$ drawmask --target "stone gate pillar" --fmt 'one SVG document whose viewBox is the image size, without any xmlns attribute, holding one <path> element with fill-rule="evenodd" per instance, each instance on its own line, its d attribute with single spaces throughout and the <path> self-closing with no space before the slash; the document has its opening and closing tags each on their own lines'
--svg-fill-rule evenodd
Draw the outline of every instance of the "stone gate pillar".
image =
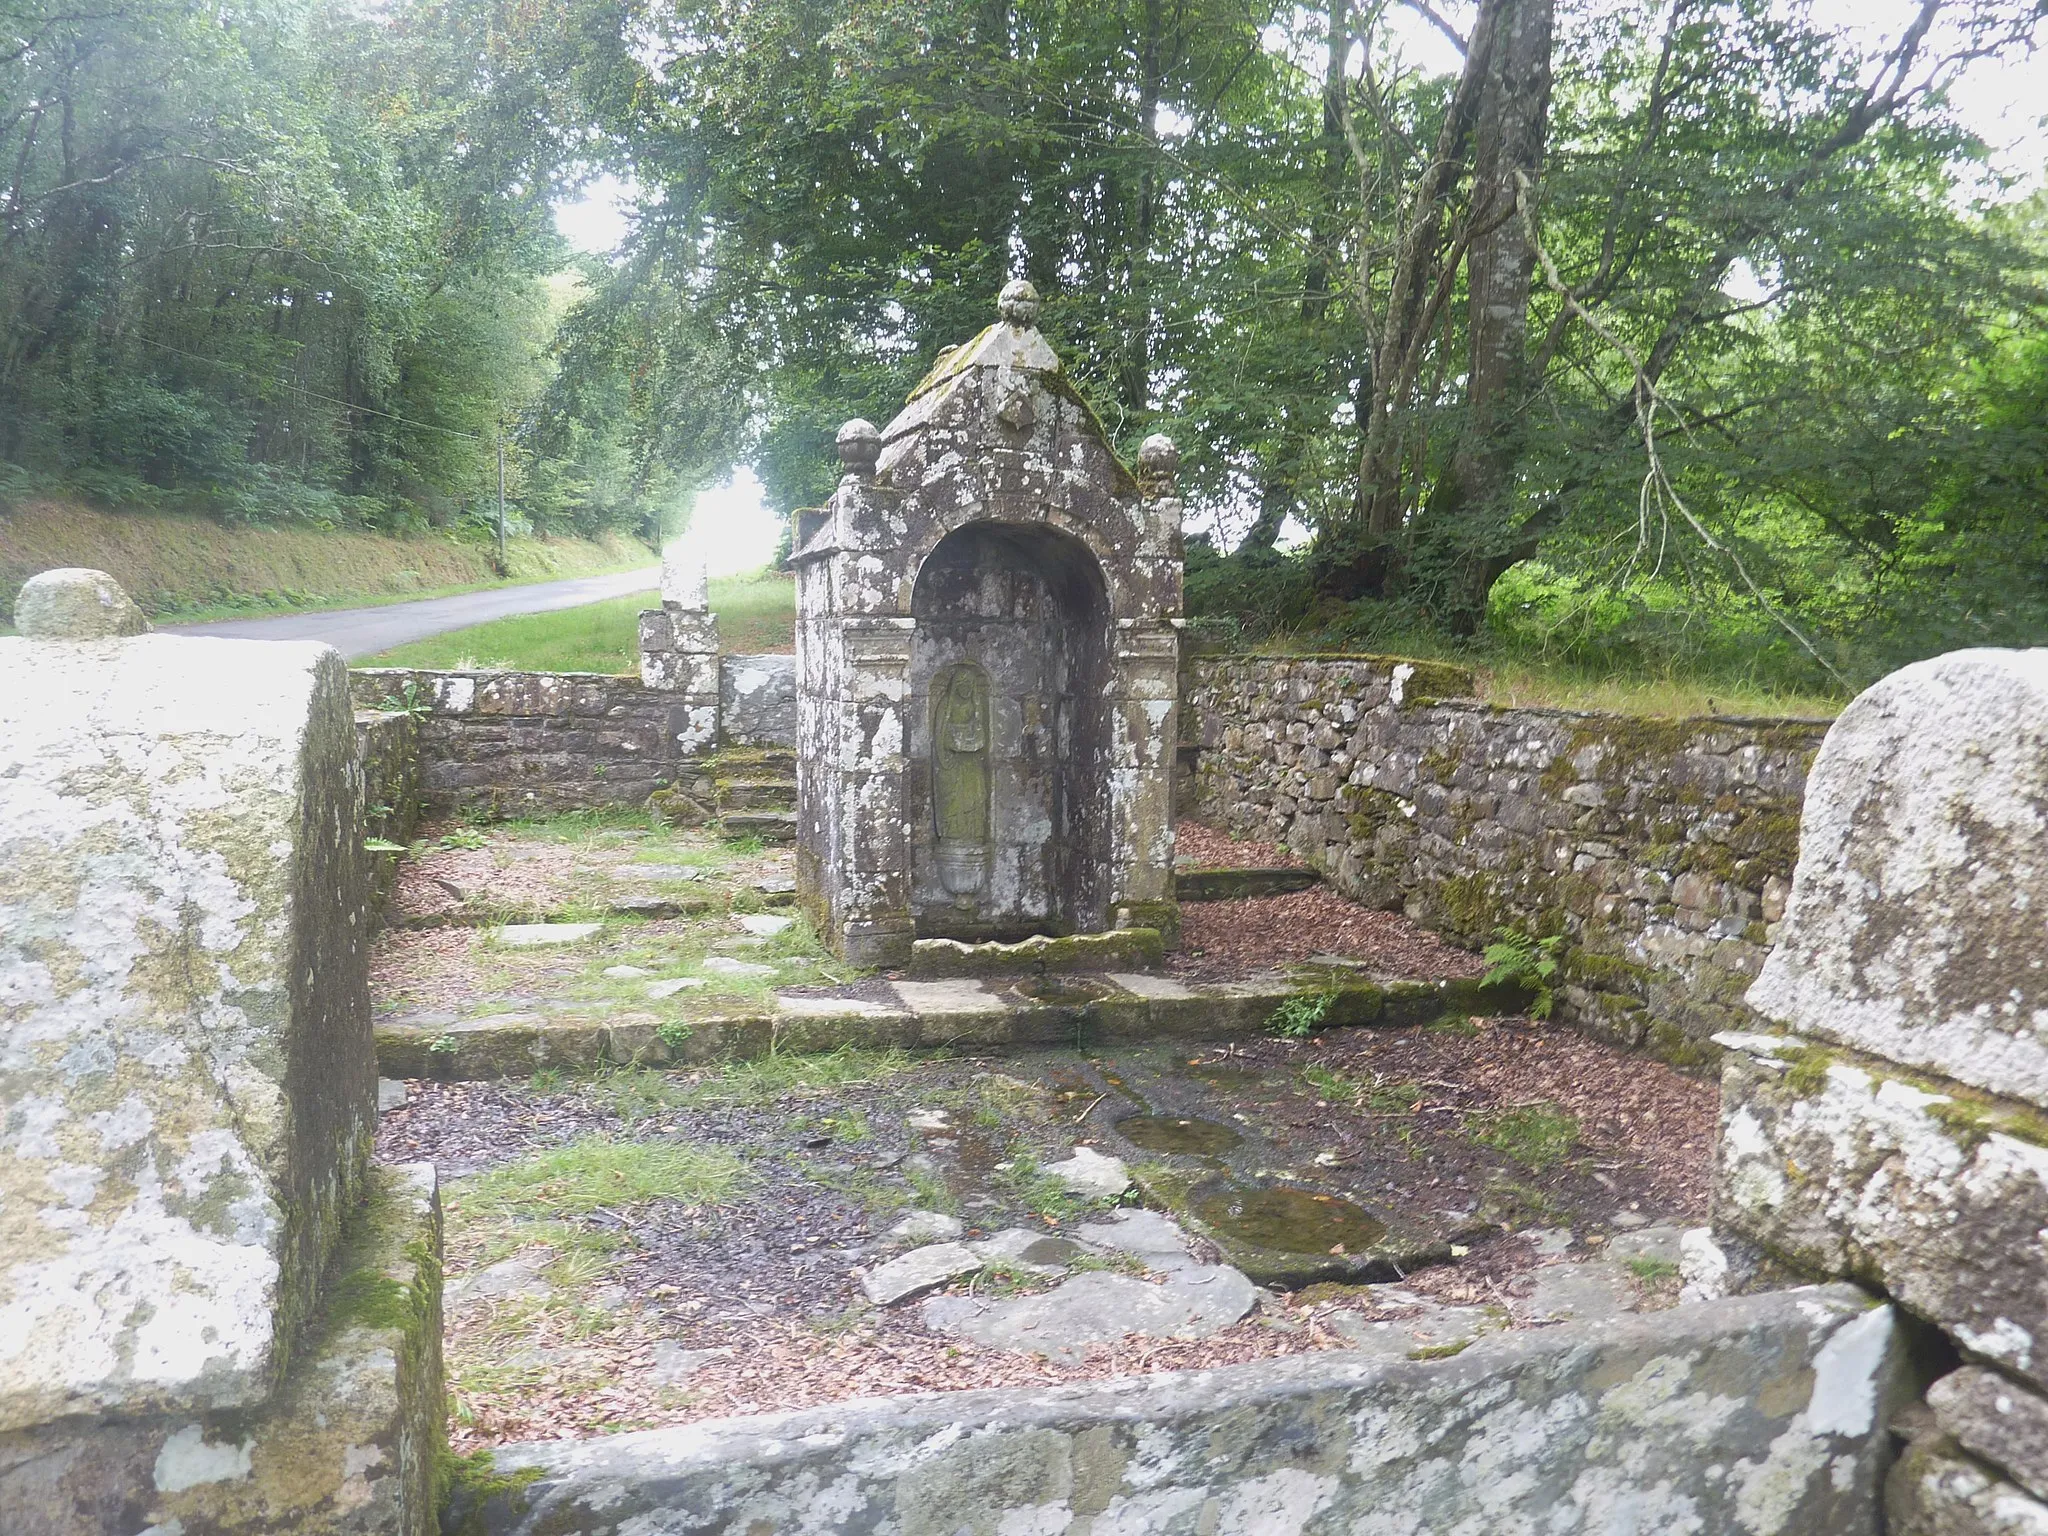
<svg viewBox="0 0 2048 1536">
<path fill-rule="evenodd" d="M 369 868 L 347 667 L 326 645 L 157 636 L 106 574 L 64 569 L 30 581 L 15 606 L 21 635 L 0 640 L 0 1531 L 40 1536 L 189 1532 L 425 1536 L 440 1422 L 438 1228 L 432 1168 L 373 1169 L 376 1092 L 368 990 Z M 328 1280 L 379 1296 L 375 1315 L 335 1314 Z"/>
<path fill-rule="evenodd" d="M 1769 1030 L 1716 1036 L 1726 1050 L 1711 1232 L 1688 1237 L 1688 1282 L 1697 1295 L 1740 1283 L 1752 1267 L 1848 1277 L 1879 1287 L 1940 1335 L 1921 1354 L 1946 1374 L 1896 1422 L 1913 1440 L 1890 1482 L 1887 1529 L 1898 1536 L 2048 1531 L 2048 651 L 1969 650 L 1908 666 L 1857 697 L 1829 730 L 1807 781 L 1798 864 L 1774 949 L 1748 997 Z"/>
<path fill-rule="evenodd" d="M 644 687 L 677 695 L 675 745 L 680 756 L 688 759 L 716 747 L 720 728 L 720 639 L 715 615 L 709 609 L 706 567 L 702 554 L 686 536 L 671 542 L 663 552 L 662 607 L 641 611 L 639 622 L 640 671 Z"/>
</svg>

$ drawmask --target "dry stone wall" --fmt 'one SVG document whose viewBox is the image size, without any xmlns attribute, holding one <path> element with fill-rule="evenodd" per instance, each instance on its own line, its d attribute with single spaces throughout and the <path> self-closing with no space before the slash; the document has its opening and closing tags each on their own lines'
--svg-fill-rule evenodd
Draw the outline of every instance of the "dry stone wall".
<svg viewBox="0 0 2048 1536">
<path fill-rule="evenodd" d="M 794 690 L 787 657 L 725 657 L 721 664 L 738 738 L 717 731 L 718 710 L 707 711 L 698 695 L 648 685 L 639 678 L 605 674 L 361 669 L 352 674 L 353 699 L 359 710 L 408 713 L 416 720 L 419 795 L 424 810 L 440 814 L 469 810 L 508 817 L 602 807 L 645 805 L 650 794 L 691 777 L 706 757 L 723 744 L 791 746 L 796 739 Z"/>
<path fill-rule="evenodd" d="M 1656 720 L 1570 711 L 1496 708 L 1472 700 L 1470 675 L 1455 667 L 1374 657 L 1224 657 L 1196 661 L 1186 675 L 1186 714 L 1199 752 L 1192 791 L 1200 814 L 1235 834 L 1287 844 L 1354 900 L 1398 910 L 1466 945 L 1483 946 L 1500 929 L 1567 936 L 1557 1016 L 1630 1044 L 1649 1043 L 1678 1060 L 1706 1054 L 1706 1036 L 1753 1022 L 1741 998 L 1762 965 L 1789 892 L 1806 771 L 1826 729 L 1824 722 L 1719 718 Z"/>
</svg>

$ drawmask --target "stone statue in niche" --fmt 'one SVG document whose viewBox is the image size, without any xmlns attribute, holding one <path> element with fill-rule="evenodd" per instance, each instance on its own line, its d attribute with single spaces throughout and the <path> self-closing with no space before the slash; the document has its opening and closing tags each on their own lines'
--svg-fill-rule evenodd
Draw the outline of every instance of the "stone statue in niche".
<svg viewBox="0 0 2048 1536">
<path fill-rule="evenodd" d="M 940 672 L 933 682 L 931 735 L 933 800 L 937 835 L 936 866 L 946 890 L 963 896 L 985 888 L 990 866 L 990 765 L 989 684 L 985 672 L 973 663 L 959 663 Z"/>
</svg>

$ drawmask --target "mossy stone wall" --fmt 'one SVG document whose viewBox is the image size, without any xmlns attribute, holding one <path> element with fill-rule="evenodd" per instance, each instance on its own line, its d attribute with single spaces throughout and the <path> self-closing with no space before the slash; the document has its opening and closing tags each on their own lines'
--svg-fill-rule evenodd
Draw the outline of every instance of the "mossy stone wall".
<svg viewBox="0 0 2048 1536">
<path fill-rule="evenodd" d="M 1761 965 L 1790 888 L 1805 776 L 1828 725 L 1824 721 L 1715 718 L 1664 720 L 1557 710 L 1495 708 L 1472 699 L 1471 678 L 1454 667 L 1365 657 L 1208 657 L 1188 669 L 1184 715 L 1198 748 L 1195 811 L 1233 834 L 1286 844 L 1351 898 L 1406 914 L 1458 942 L 1478 948 L 1503 928 L 1567 938 L 1557 1017 L 1598 1034 L 1684 1061 L 1707 1058 L 1713 1032 L 1754 1024 L 1741 998 Z"/>
</svg>

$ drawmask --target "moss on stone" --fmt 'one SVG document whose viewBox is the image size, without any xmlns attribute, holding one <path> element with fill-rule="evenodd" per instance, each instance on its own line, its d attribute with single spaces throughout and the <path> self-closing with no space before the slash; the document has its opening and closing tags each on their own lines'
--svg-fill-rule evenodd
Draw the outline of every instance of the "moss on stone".
<svg viewBox="0 0 2048 1536">
<path fill-rule="evenodd" d="M 1829 1066 L 1834 1062 L 1833 1053 L 1820 1047 L 1806 1046 L 1789 1046 L 1776 1054 L 1787 1065 L 1782 1081 L 1790 1091 L 1802 1097 L 1813 1097 L 1826 1086 Z"/>
<path fill-rule="evenodd" d="M 1462 755 L 1454 748 L 1446 744 L 1431 749 L 1422 756 L 1419 765 L 1420 774 L 1440 783 L 1447 784 L 1462 762 Z"/>
<path fill-rule="evenodd" d="M 1713 1068 L 1720 1062 L 1721 1050 L 1709 1040 L 1701 1040 L 1687 1034 L 1676 1024 L 1663 1020 L 1651 1022 L 1648 1034 L 1648 1041 L 1652 1054 L 1669 1064 L 1683 1070 L 1701 1070 Z"/>
<path fill-rule="evenodd" d="M 437 1480 L 442 1492 L 441 1536 L 484 1536 L 488 1528 L 484 1511 L 493 1501 L 501 1501 L 512 1514 L 523 1514 L 527 1506 L 524 1490 L 543 1476 L 539 1468 L 525 1468 L 499 1473 L 492 1450 L 483 1448 L 462 1456 L 443 1450 L 437 1458 Z"/>
<path fill-rule="evenodd" d="M 1491 934 L 1495 928 L 1503 926 L 1509 913 L 1487 875 L 1473 873 L 1447 876 L 1438 884 L 1437 899 L 1446 920 L 1446 926 L 1459 935 L 1476 938 Z"/>
<path fill-rule="evenodd" d="M 1972 1149 L 1994 1133 L 2003 1134 L 2035 1146 L 2048 1147 L 2048 1118 L 2011 1106 L 2003 1106 L 1960 1096 L 1961 1087 L 1944 1085 L 1945 1100 L 1928 1105 L 1928 1113 L 1967 1149 Z"/>
<path fill-rule="evenodd" d="M 1381 828 L 1388 825 L 1402 825 L 1407 823 L 1409 802 L 1390 792 L 1373 787 L 1348 784 L 1340 788 L 1339 802 L 1345 809 L 1346 826 L 1355 842 L 1370 842 Z"/>
</svg>

